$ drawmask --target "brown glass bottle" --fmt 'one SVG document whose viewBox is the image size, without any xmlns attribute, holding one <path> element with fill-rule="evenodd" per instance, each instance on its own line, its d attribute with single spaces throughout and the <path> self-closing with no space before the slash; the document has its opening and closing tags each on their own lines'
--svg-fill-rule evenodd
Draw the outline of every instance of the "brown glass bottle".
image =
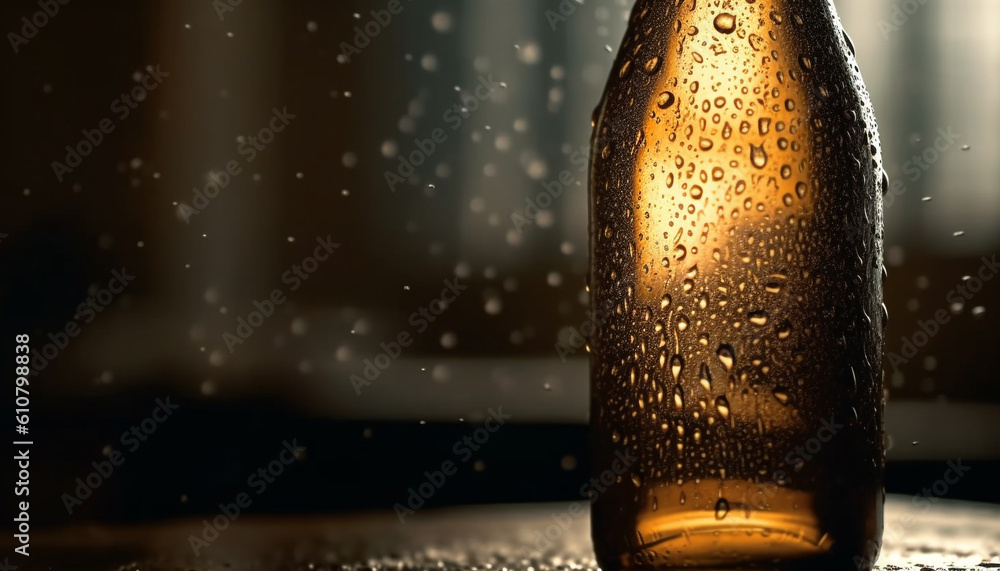
<svg viewBox="0 0 1000 571">
<path fill-rule="evenodd" d="M 638 0 L 595 118 L 591 167 L 591 304 L 600 321 L 591 339 L 591 420 L 595 477 L 617 466 L 618 481 L 596 488 L 591 528 L 599 564 L 607 571 L 629 568 L 701 568 L 869 569 L 877 554 L 882 535 L 883 405 L 881 361 L 886 313 L 882 300 L 882 194 L 886 185 L 874 115 L 848 39 L 829 0 Z"/>
</svg>

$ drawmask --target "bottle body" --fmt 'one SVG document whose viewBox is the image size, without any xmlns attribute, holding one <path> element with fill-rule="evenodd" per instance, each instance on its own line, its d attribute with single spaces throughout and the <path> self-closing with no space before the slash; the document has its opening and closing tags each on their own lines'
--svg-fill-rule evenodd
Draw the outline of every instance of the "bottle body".
<svg viewBox="0 0 1000 571">
<path fill-rule="evenodd" d="M 638 0 L 595 121 L 591 165 L 591 305 L 600 319 L 591 340 L 591 427 L 595 477 L 624 457 L 632 459 L 616 482 L 600 487 L 592 511 L 592 534 L 602 569 L 745 566 L 863 568 L 873 563 L 881 540 L 883 447 L 882 334 L 887 316 L 882 300 L 882 193 L 886 185 L 874 116 L 847 37 L 830 2 L 806 0 Z"/>
</svg>

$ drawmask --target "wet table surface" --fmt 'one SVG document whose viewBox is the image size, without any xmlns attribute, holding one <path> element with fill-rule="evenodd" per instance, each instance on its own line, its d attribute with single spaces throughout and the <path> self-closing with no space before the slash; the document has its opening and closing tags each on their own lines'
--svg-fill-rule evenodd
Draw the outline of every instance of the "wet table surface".
<svg viewBox="0 0 1000 571">
<path fill-rule="evenodd" d="M 568 503 L 479 506 L 417 511 L 401 524 L 394 512 L 325 516 L 239 517 L 216 537 L 203 535 L 204 525 L 201 519 L 128 526 L 79 526 L 32 535 L 30 564 L 18 555 L 9 559 L 10 569 L 32 569 L 117 571 L 310 570 L 367 571 L 417 569 L 439 569 L 485 571 L 596 569 L 590 543 L 586 501 L 580 503 L 582 511 Z M 886 505 L 884 546 L 877 568 L 887 570 L 1000 569 L 1000 506 L 941 500 L 927 507 L 907 497 L 891 497 Z M 560 532 L 549 547 L 537 541 L 553 522 L 553 515 L 579 514 Z M 196 552 L 191 537 L 204 540 Z"/>
</svg>

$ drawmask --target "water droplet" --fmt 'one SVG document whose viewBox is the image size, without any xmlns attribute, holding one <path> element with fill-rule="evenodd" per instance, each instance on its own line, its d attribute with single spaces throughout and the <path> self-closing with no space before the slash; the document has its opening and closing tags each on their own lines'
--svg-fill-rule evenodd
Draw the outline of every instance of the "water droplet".
<svg viewBox="0 0 1000 571">
<path fill-rule="evenodd" d="M 770 118 L 761 118 L 758 122 L 760 135 L 764 136 L 768 134 L 770 128 L 771 120 Z"/>
<path fill-rule="evenodd" d="M 650 75 L 655 74 L 658 70 L 662 61 L 660 57 L 657 56 L 650 59 L 645 63 L 644 68 L 645 72 Z"/>
<path fill-rule="evenodd" d="M 767 312 L 762 310 L 759 310 L 748 313 L 749 322 L 757 326 L 762 326 L 766 325 L 769 316 Z"/>
<path fill-rule="evenodd" d="M 781 341 L 787 339 L 790 335 L 792 326 L 791 326 L 790 322 L 786 321 L 778 325 L 777 332 L 778 337 Z"/>
<path fill-rule="evenodd" d="M 713 149 L 713 140 L 703 137 L 699 141 L 699 149 L 703 151 L 707 151 Z"/>
<path fill-rule="evenodd" d="M 671 106 L 675 101 L 675 97 L 673 93 L 669 91 L 663 91 L 658 95 L 657 100 L 657 106 L 662 109 L 665 109 Z"/>
<path fill-rule="evenodd" d="M 843 36 L 848 48 L 852 55 L 856 55 L 856 51 L 855 46 L 852 40 L 845 30 Z"/>
<path fill-rule="evenodd" d="M 732 347 L 727 344 L 723 344 L 718 347 L 717 354 L 720 361 L 726 369 L 727 373 L 731 373 L 734 365 L 736 356 Z"/>
<path fill-rule="evenodd" d="M 631 68 L 631 60 L 627 60 L 622 66 L 619 71 L 619 79 L 623 78 L 627 75 Z"/>
<path fill-rule="evenodd" d="M 764 150 L 763 145 L 757 146 L 750 143 L 750 156 L 752 164 L 757 168 L 761 169 L 766 166 L 768 158 Z"/>
<path fill-rule="evenodd" d="M 710 392 L 712 387 L 711 386 L 712 379 L 709 367 L 706 363 L 701 363 L 699 371 L 699 381 L 701 385 L 706 391 Z"/>
<path fill-rule="evenodd" d="M 683 506 L 686 502 L 686 495 L 682 490 L 679 496 L 679 503 Z"/>
<path fill-rule="evenodd" d="M 677 260 L 681 261 L 685 259 L 687 254 L 687 248 L 683 245 L 677 245 L 674 250 L 674 255 Z"/>
<path fill-rule="evenodd" d="M 715 517 L 718 521 L 724 519 L 729 512 L 730 508 L 728 501 L 724 498 L 719 498 L 715 506 Z"/>
<path fill-rule="evenodd" d="M 679 355 L 676 355 L 671 358 L 671 373 L 675 382 L 679 382 L 679 377 L 683 371 L 684 365 L 684 361 L 683 357 Z"/>
<path fill-rule="evenodd" d="M 690 192 L 691 194 L 691 198 L 697 200 L 701 198 L 703 194 L 703 190 L 701 186 L 697 185 L 693 185 Z"/>
<path fill-rule="evenodd" d="M 664 294 L 662 298 L 660 303 L 661 309 L 667 309 L 671 305 L 672 299 L 669 294 Z"/>
<path fill-rule="evenodd" d="M 736 24 L 736 19 L 732 14 L 723 12 L 723 13 L 718 14 L 714 20 L 714 26 L 720 33 L 729 34 L 735 30 Z"/>
<path fill-rule="evenodd" d="M 800 182 L 796 184 L 796 194 L 800 199 L 805 198 L 807 190 L 806 183 Z"/>
<path fill-rule="evenodd" d="M 783 405 L 787 405 L 790 399 L 789 394 L 785 388 L 778 386 L 773 390 L 773 396 Z"/>
<path fill-rule="evenodd" d="M 643 479 L 641 475 L 637 473 L 632 473 L 631 478 L 632 483 L 638 488 L 642 486 L 643 484 Z"/>
<path fill-rule="evenodd" d="M 684 394 L 683 389 L 680 384 L 675 386 L 674 393 L 674 403 L 677 410 L 679 411 L 683 410 L 684 404 Z"/>
<path fill-rule="evenodd" d="M 720 396 L 716 398 L 715 403 L 716 408 L 719 414 L 723 420 L 728 420 L 730 412 L 730 407 L 728 401 L 725 396 Z"/>
</svg>

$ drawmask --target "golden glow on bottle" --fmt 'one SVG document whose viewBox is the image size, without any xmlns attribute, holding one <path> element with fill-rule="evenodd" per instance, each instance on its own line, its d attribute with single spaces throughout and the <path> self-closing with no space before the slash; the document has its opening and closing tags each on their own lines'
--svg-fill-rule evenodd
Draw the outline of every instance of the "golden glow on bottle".
<svg viewBox="0 0 1000 571">
<path fill-rule="evenodd" d="M 804 567 L 866 560 L 881 535 L 882 402 L 881 199 L 885 185 L 875 121 L 849 42 L 830 3 L 803 0 L 639 0 L 595 118 L 591 171 L 591 290 L 593 308 L 607 316 L 591 339 L 594 472 L 606 470 L 620 451 L 638 458 L 627 476 L 596 498 L 592 521 L 595 546 L 603 569 L 803 563 Z"/>
</svg>

